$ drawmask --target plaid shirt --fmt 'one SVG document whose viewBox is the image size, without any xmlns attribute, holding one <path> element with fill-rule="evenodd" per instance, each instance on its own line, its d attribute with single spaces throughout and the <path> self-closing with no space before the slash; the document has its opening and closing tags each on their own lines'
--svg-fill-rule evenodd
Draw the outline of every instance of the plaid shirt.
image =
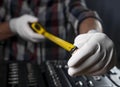
<svg viewBox="0 0 120 87">
<path fill-rule="evenodd" d="M 78 25 L 86 18 L 91 17 L 95 18 L 99 20 L 97 13 L 90 10 L 86 7 L 84 1 L 82 0 L 2 0 L 0 6 L 0 22 L 9 21 L 11 18 L 18 17 L 24 14 L 28 14 L 33 15 L 39 18 L 39 22 L 45 27 L 47 31 L 63 39 L 73 43 L 74 38 L 78 33 L 77 34 Z M 44 42 L 36 43 L 28 42 L 24 40 L 18 36 L 14 36 L 5 41 L 5 54 L 4 56 L 5 60 L 11 59 L 16 60 L 27 60 L 37 61 L 38 63 L 42 63 L 40 62 L 43 61 L 50 59 L 67 59 L 67 55 L 66 51 L 50 41 L 46 40 Z"/>
</svg>

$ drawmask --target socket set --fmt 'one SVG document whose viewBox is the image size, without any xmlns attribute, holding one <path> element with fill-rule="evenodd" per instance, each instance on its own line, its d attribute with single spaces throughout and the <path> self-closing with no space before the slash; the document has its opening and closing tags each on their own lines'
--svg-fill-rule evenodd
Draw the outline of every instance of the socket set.
<svg viewBox="0 0 120 87">
<path fill-rule="evenodd" d="M 115 67 L 109 71 L 109 72 L 104 75 L 98 76 L 84 76 L 70 77 L 67 72 L 68 66 L 65 64 L 68 63 L 64 60 L 60 60 L 58 61 L 55 60 L 51 61 L 47 61 L 44 63 L 43 63 L 40 65 L 33 63 L 29 62 L 15 61 L 9 61 L 0 63 L 0 87 L 120 87 L 120 70 L 116 67 Z"/>
<path fill-rule="evenodd" d="M 84 76 L 71 77 L 68 75 L 67 70 L 68 68 L 65 61 L 64 62 L 62 61 L 47 61 L 46 64 L 47 68 L 48 68 L 46 73 L 48 74 L 46 75 L 51 75 L 47 77 L 49 78 L 48 80 L 52 85 L 52 86 L 49 87 L 53 87 L 120 87 L 120 85 L 116 85 L 120 83 L 120 70 L 116 68 L 117 69 L 112 68 L 114 69 L 110 69 L 112 70 L 104 75 L 98 76 L 86 76 L 82 75 Z M 50 80 L 50 79 L 54 79 L 55 80 Z M 115 73 L 117 74 L 113 74 L 113 72 Z M 54 86 L 53 85 L 54 84 Z"/>
</svg>

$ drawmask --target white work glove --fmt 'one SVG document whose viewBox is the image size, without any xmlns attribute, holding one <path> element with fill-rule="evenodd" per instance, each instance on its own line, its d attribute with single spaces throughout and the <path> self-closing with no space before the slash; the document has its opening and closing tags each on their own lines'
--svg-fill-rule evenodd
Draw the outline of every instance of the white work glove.
<svg viewBox="0 0 120 87">
<path fill-rule="evenodd" d="M 41 35 L 34 32 L 30 27 L 28 23 L 31 22 L 36 22 L 39 20 L 35 17 L 30 15 L 23 15 L 23 16 L 16 18 L 10 20 L 9 25 L 12 32 L 19 35 L 21 37 L 26 40 L 34 42 L 38 42 L 44 39 L 45 38 Z"/>
<path fill-rule="evenodd" d="M 115 65 L 116 55 L 113 42 L 107 37 L 108 36 L 103 33 L 93 30 L 89 31 L 88 33 L 79 35 L 75 38 L 74 45 L 78 47 L 78 48 L 72 55 L 68 62 L 68 74 L 71 76 L 88 75 L 100 75 L 105 73 L 109 70 Z"/>
</svg>

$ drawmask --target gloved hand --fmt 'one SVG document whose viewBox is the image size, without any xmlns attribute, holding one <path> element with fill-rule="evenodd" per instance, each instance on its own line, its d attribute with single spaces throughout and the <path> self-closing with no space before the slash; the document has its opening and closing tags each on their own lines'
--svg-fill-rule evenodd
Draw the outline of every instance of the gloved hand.
<svg viewBox="0 0 120 87">
<path fill-rule="evenodd" d="M 28 23 L 31 22 L 35 22 L 39 20 L 36 18 L 36 17 L 28 15 L 23 15 L 23 16 L 16 18 L 10 20 L 9 25 L 12 32 L 19 35 L 21 37 L 26 40 L 34 42 L 38 42 L 44 39 L 45 38 L 41 35 L 34 32 L 33 31 L 30 27 Z"/>
<path fill-rule="evenodd" d="M 69 66 L 68 73 L 71 76 L 88 75 L 100 75 L 105 73 L 112 68 L 115 64 L 116 58 L 116 54 L 115 50 L 114 45 L 111 39 L 108 38 L 104 33 L 98 32 L 94 30 L 89 31 L 88 33 L 79 35 L 75 38 L 74 45 L 78 47 L 78 48 L 72 55 L 68 62 L 68 68 Z"/>
</svg>

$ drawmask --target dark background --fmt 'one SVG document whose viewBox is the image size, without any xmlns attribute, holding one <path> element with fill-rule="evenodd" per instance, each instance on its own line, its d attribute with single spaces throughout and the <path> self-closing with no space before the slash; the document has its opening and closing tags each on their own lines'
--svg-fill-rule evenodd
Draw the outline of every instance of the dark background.
<svg viewBox="0 0 120 87">
<path fill-rule="evenodd" d="M 120 0 L 86 0 L 87 7 L 93 10 L 96 10 L 98 13 L 101 19 L 103 20 L 104 32 L 114 41 L 117 51 L 119 63 L 120 65 Z"/>
</svg>

